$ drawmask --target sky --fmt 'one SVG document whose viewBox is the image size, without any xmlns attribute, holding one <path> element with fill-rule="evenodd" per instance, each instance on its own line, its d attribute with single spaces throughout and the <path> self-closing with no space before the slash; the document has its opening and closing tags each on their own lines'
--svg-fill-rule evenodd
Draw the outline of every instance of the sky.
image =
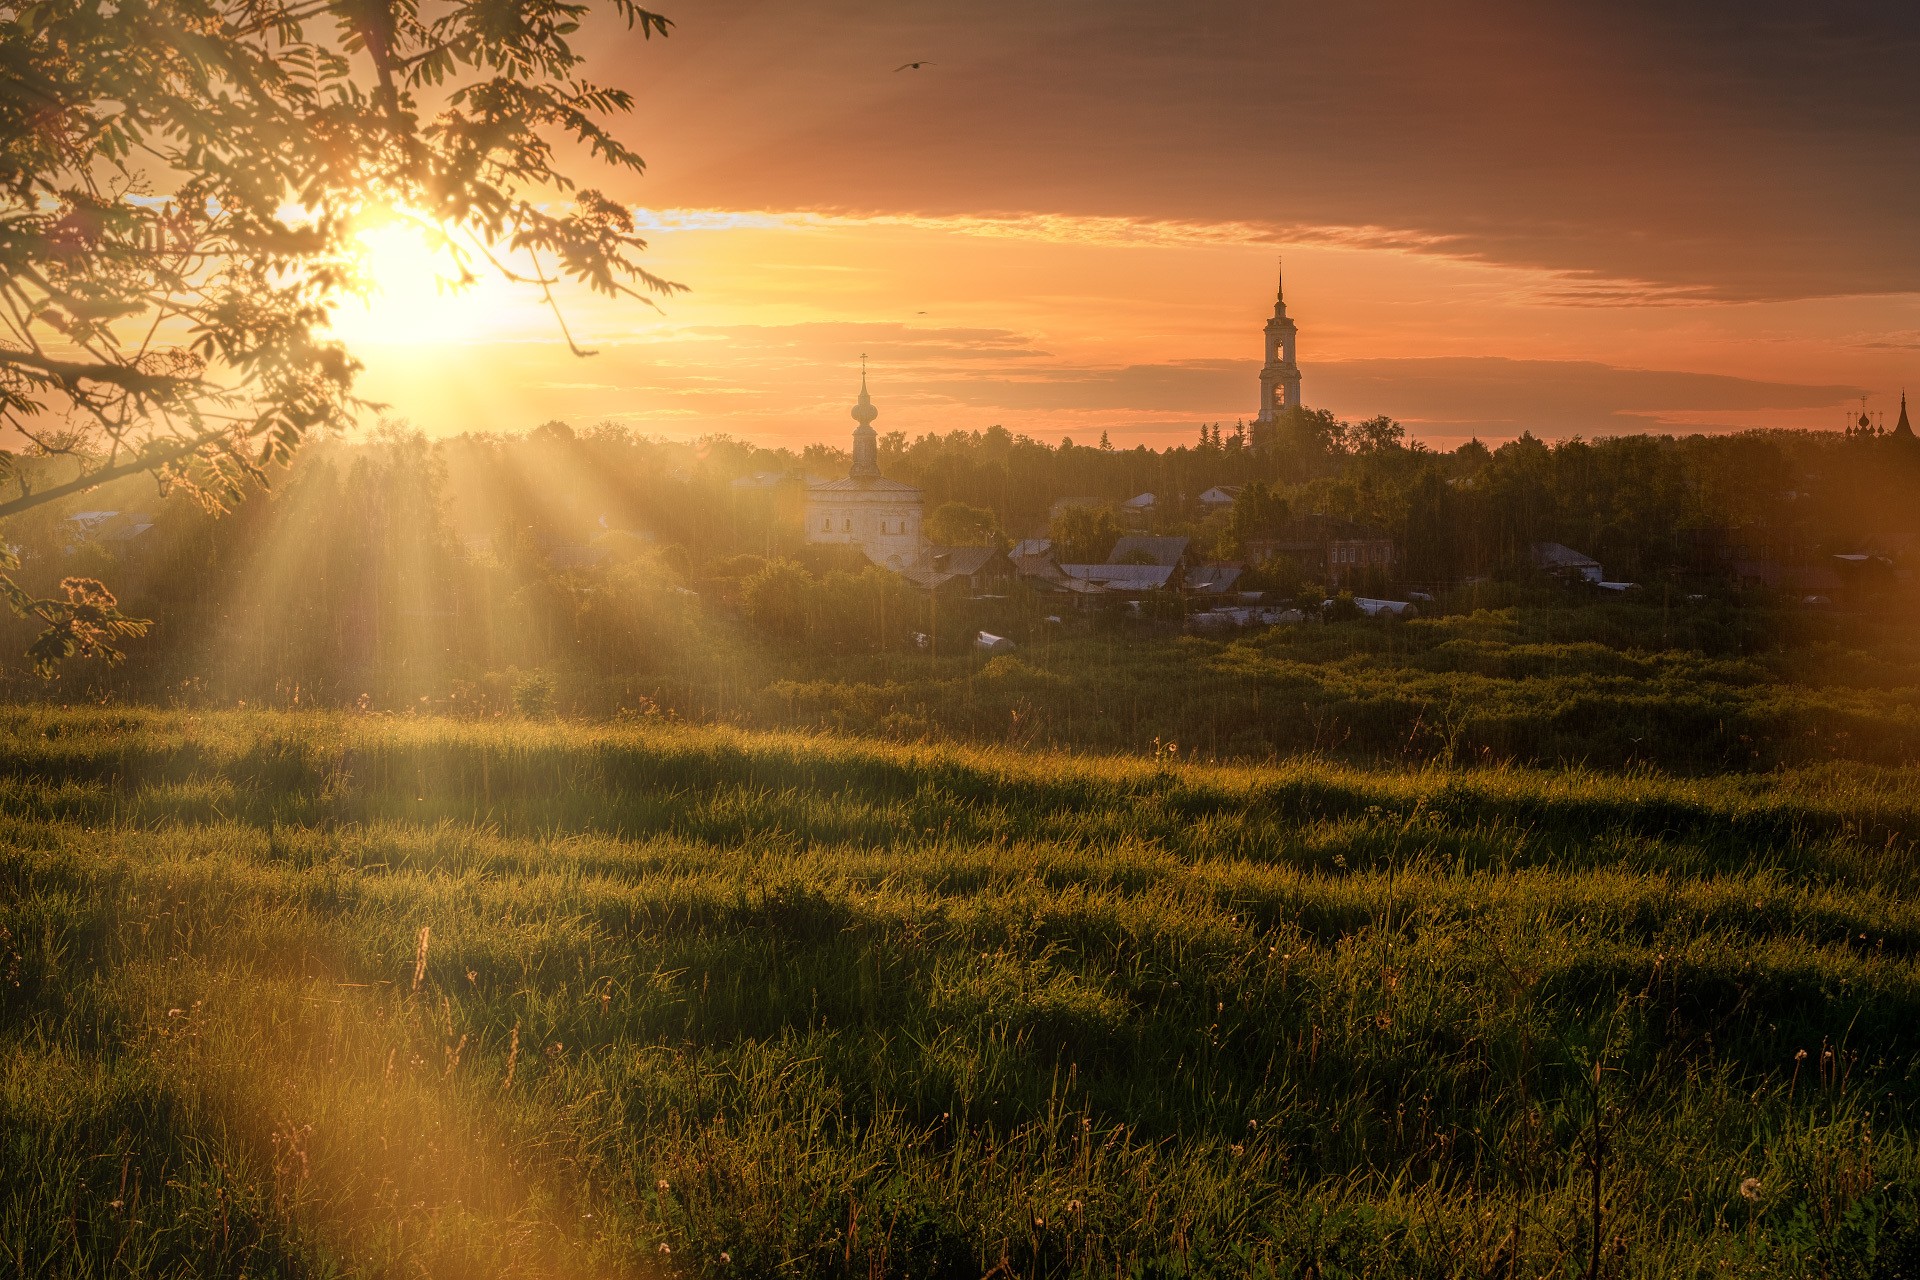
<svg viewBox="0 0 1920 1280">
<path fill-rule="evenodd" d="M 1484 3 L 1027 0 L 1016 2 L 657 0 L 676 25 L 666 41 L 595 29 L 591 73 L 636 95 L 620 134 L 649 161 L 644 177 L 593 175 L 648 227 L 647 267 L 689 288 L 657 305 L 566 296 L 567 321 L 592 357 L 573 357 L 538 300 L 497 281 L 445 298 L 410 241 L 372 246 L 383 291 L 338 321 L 368 367 L 362 390 L 430 433 L 519 430 L 556 417 L 680 438 L 722 433 L 774 445 L 843 440 L 864 353 L 882 430 L 943 431 L 1001 425 L 1045 439 L 1164 445 L 1255 411 L 1260 342 L 1282 256 L 1307 404 L 1353 419 L 1388 413 L 1429 443 L 1777 426 L 1836 429 L 1866 406 L 1891 425 L 1903 385 L 1920 386 L 1920 5 L 1732 0 Z"/>
</svg>

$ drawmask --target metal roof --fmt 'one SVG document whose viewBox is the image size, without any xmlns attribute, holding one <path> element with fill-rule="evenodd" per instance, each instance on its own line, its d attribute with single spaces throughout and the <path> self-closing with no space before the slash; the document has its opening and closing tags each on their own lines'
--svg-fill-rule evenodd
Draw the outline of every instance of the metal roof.
<svg viewBox="0 0 1920 1280">
<path fill-rule="evenodd" d="M 914 486 L 882 476 L 866 477 L 849 477 L 829 481 L 817 481 L 809 484 L 809 494 L 855 492 L 889 493 L 904 496 L 909 494 L 918 495 L 922 491 Z"/>
<path fill-rule="evenodd" d="M 1244 567 L 1236 563 L 1220 563 L 1200 566 L 1189 570 L 1183 577 L 1183 586 L 1189 590 L 1212 593 L 1224 593 L 1230 589 L 1244 571 Z"/>
<path fill-rule="evenodd" d="M 1158 589 L 1166 587 L 1175 569 L 1172 565 L 1111 564 L 1077 565 L 1059 565 L 1061 572 L 1071 578 L 1110 587 L 1121 587 L 1133 589 Z"/>
<path fill-rule="evenodd" d="M 1546 542 L 1532 544 L 1531 552 L 1535 565 L 1544 568 L 1572 568 L 1599 567 L 1599 562 L 1584 554 L 1562 544 Z"/>
</svg>

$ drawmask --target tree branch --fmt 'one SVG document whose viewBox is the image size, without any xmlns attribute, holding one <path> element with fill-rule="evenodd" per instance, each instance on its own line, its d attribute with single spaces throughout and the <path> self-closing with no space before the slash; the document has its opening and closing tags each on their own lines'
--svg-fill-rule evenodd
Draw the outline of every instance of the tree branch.
<svg viewBox="0 0 1920 1280">
<path fill-rule="evenodd" d="M 180 460 L 216 442 L 229 433 L 222 430 L 205 432 L 164 446 L 151 447 L 134 459 L 82 474 L 71 481 L 0 503 L 0 519 L 74 493 L 83 492 L 114 480 L 158 468 Z"/>
<path fill-rule="evenodd" d="M 0 364 L 10 365 L 55 380 L 68 387 L 76 387 L 82 380 L 116 385 L 124 390 L 158 399 L 170 393 L 175 394 L 200 385 L 197 381 L 178 378 L 162 374 L 150 374 L 126 364 L 107 362 L 88 364 L 63 361 L 24 352 L 0 349 Z"/>
</svg>

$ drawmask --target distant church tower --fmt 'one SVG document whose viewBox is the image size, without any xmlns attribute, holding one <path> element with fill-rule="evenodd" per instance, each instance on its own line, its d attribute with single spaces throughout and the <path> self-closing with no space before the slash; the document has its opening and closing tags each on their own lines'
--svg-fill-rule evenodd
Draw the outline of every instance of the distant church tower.
<svg viewBox="0 0 1920 1280">
<path fill-rule="evenodd" d="M 860 393 L 850 413 L 854 420 L 852 463 L 845 478 L 812 483 L 808 490 L 805 535 L 808 543 L 858 546 L 874 563 L 898 571 L 914 563 L 922 553 L 922 493 L 917 487 L 882 476 L 878 462 L 877 434 L 872 424 L 879 414 L 868 393 L 863 357 Z"/>
<path fill-rule="evenodd" d="M 860 390 L 857 402 L 849 414 L 857 423 L 853 436 L 853 459 L 849 474 L 852 479 L 876 479 L 880 477 L 877 455 L 877 434 L 872 425 L 878 415 L 878 409 L 873 405 L 868 391 L 863 356 L 863 365 Z"/>
<path fill-rule="evenodd" d="M 1264 361 L 1260 374 L 1260 407 L 1255 419 L 1256 426 L 1270 426 L 1284 411 L 1301 407 L 1301 375 L 1296 360 L 1297 327 L 1287 313 L 1284 298 L 1284 278 L 1282 273 L 1278 284 L 1274 313 L 1264 326 Z"/>
<path fill-rule="evenodd" d="M 1895 438 L 1910 441 L 1915 440 L 1915 434 L 1910 424 L 1908 413 L 1906 393 L 1903 389 L 1901 397 L 1900 411 L 1897 424 L 1891 435 Z"/>
</svg>

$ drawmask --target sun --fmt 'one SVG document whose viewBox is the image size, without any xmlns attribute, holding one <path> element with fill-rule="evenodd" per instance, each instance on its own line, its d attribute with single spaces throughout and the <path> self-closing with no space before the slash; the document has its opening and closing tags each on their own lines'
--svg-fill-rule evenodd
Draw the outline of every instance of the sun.
<svg viewBox="0 0 1920 1280">
<path fill-rule="evenodd" d="M 480 339 L 523 311 L 526 302 L 484 261 L 458 252 L 445 234 L 423 217 L 387 211 L 367 217 L 352 241 L 365 291 L 340 302 L 329 326 L 333 335 L 353 346 L 394 346 L 462 344 Z"/>
</svg>

